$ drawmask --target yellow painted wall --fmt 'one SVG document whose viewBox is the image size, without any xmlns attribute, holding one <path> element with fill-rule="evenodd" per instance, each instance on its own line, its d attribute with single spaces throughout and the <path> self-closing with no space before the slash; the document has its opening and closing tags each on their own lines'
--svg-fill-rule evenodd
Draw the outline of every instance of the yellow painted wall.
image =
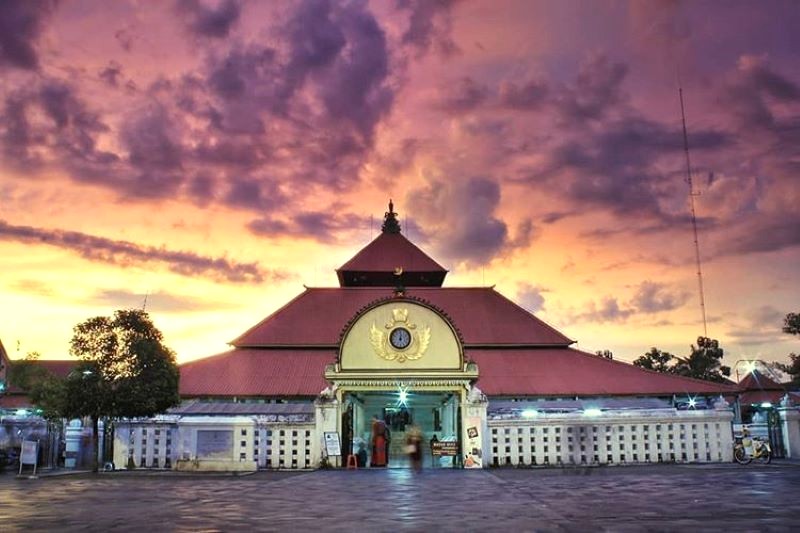
<svg viewBox="0 0 800 533">
<path fill-rule="evenodd" d="M 449 369 L 460 370 L 462 366 L 460 344 L 454 332 L 446 320 L 433 310 L 413 302 L 399 301 L 383 304 L 368 311 L 355 322 L 347 334 L 341 346 L 340 365 L 341 370 L 383 370 L 388 371 Z M 413 334 L 413 340 L 406 350 L 395 350 L 389 343 L 389 333 L 397 326 L 405 327 Z M 418 359 L 407 359 L 401 362 L 402 356 L 414 357 L 419 347 L 423 345 L 426 337 L 430 338 L 427 347 Z M 408 312 L 406 322 L 395 321 L 394 310 L 404 310 Z M 382 353 L 388 358 L 395 357 L 392 361 L 380 356 L 378 352 Z"/>
</svg>

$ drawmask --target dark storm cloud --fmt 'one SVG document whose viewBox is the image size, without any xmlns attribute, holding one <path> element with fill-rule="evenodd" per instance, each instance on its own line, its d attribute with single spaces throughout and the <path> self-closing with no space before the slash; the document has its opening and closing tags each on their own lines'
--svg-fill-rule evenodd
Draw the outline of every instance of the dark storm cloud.
<svg viewBox="0 0 800 533">
<path fill-rule="evenodd" d="M 393 102 L 394 95 L 392 90 L 384 84 L 389 72 L 389 53 L 384 33 L 372 15 L 365 10 L 349 8 L 341 16 L 341 24 L 348 38 L 349 54 L 339 54 L 333 69 L 319 89 L 330 119 L 335 123 L 341 121 L 350 122 L 358 134 L 358 139 L 366 146 L 371 147 L 375 127 L 381 117 L 387 114 Z"/>
<path fill-rule="evenodd" d="M 53 11 L 57 4 L 56 0 L 2 0 L 0 4 L 0 65 L 6 65 L 27 70 L 36 70 L 39 66 L 39 59 L 35 46 L 40 34 L 45 20 Z"/>
<path fill-rule="evenodd" d="M 0 220 L 0 239 L 9 240 L 31 244 L 45 244 L 72 251 L 89 260 L 123 267 L 159 264 L 166 266 L 172 272 L 186 276 L 199 276 L 213 280 L 237 283 L 258 283 L 268 280 L 282 280 L 289 276 L 283 272 L 263 269 L 256 263 L 240 263 L 224 258 L 208 257 L 185 251 L 176 251 L 123 241 L 109 239 L 72 231 L 55 230 L 15 225 Z"/>
<path fill-rule="evenodd" d="M 634 315 L 641 314 L 648 315 L 677 309 L 684 305 L 689 299 L 689 293 L 672 289 L 665 284 L 645 280 L 639 284 L 630 300 L 622 303 L 619 298 L 612 296 L 606 296 L 602 298 L 599 304 L 593 301 L 588 303 L 585 311 L 578 313 L 573 317 L 573 321 L 589 321 L 601 323 L 608 322 L 624 322 Z"/>
<path fill-rule="evenodd" d="M 211 302 L 204 298 L 196 298 L 188 296 L 173 294 L 167 291 L 158 291 L 150 293 L 138 293 L 125 289 L 103 289 L 95 292 L 86 299 L 86 303 L 118 309 L 129 308 L 140 308 L 145 307 L 149 312 L 172 313 L 201 312 L 227 308 L 231 305 Z"/>
<path fill-rule="evenodd" d="M 457 47 L 450 35 L 452 24 L 451 7 L 457 2 L 454 0 L 397 0 L 396 4 L 400 10 L 409 12 L 408 26 L 401 38 L 402 44 L 412 46 L 419 56 L 433 48 L 445 55 L 449 55 L 458 51 Z"/>
<path fill-rule="evenodd" d="M 177 0 L 176 5 L 176 10 L 179 16 L 186 18 L 185 22 L 188 29 L 198 36 L 217 38 L 223 38 L 228 36 L 232 27 L 239 20 L 241 7 L 235 0 L 226 0 L 219 4 L 215 9 L 204 4 L 199 0 Z"/>
<path fill-rule="evenodd" d="M 430 180 L 428 186 L 410 191 L 406 203 L 414 208 L 415 219 L 430 234 L 447 235 L 438 245 L 443 255 L 452 260 L 477 265 L 485 263 L 517 246 L 527 246 L 534 233 L 532 222 L 528 219 L 521 221 L 515 235 L 511 237 L 507 223 L 496 215 L 500 199 L 500 185 L 488 177 L 473 177 L 462 180 Z"/>
<path fill-rule="evenodd" d="M 508 108 L 518 110 L 530 110 L 539 109 L 546 103 L 549 92 L 549 87 L 546 81 L 542 80 L 530 80 L 520 85 L 511 81 L 505 81 L 500 84 L 499 99 L 501 105 Z"/>
<path fill-rule="evenodd" d="M 97 149 L 97 136 L 108 129 L 97 114 L 93 113 L 75 93 L 73 87 L 61 81 L 45 78 L 14 91 L 8 92 L 0 116 L 0 150 L 6 163 L 21 169 L 36 170 L 48 160 L 56 160 L 68 168 L 78 170 L 84 179 L 91 175 L 94 168 L 103 168 L 117 160 L 117 156 Z"/>
<path fill-rule="evenodd" d="M 343 233 L 369 229 L 370 222 L 369 218 L 349 213 L 315 212 L 306 211 L 292 216 L 287 220 L 279 220 L 266 217 L 252 221 L 247 225 L 251 232 L 257 235 L 271 237 L 289 236 L 310 238 L 323 242 L 333 242 L 337 240 L 337 236 Z"/>
<path fill-rule="evenodd" d="M 208 134 L 194 137 L 192 157 L 206 164 L 205 172 L 236 175 L 218 198 L 232 206 L 261 211 L 275 194 L 278 183 L 283 184 L 280 200 L 286 205 L 301 188 L 318 187 L 322 190 L 341 190 L 357 181 L 361 165 L 372 149 L 376 126 L 391 108 L 395 95 L 389 84 L 389 53 L 384 33 L 364 4 L 358 2 L 342 4 L 319 0 L 294 4 L 269 46 L 256 42 L 234 44 L 231 48 L 211 55 L 199 80 L 183 80 L 177 90 L 180 108 L 210 125 Z M 218 179 L 221 187 L 227 179 Z M 240 169 L 230 173 L 231 166 Z"/>
<path fill-rule="evenodd" d="M 796 184 L 800 178 L 800 84 L 759 57 L 744 56 L 739 59 L 738 68 L 729 76 L 722 100 L 731 110 L 743 141 L 744 153 L 734 155 L 730 164 L 737 164 L 744 169 L 732 168 L 730 173 L 751 173 L 757 177 L 754 196 L 728 225 L 728 229 L 719 241 L 716 253 L 720 255 L 733 255 L 779 251 L 788 248 L 800 246 L 800 217 L 797 213 L 797 203 L 800 198 Z"/>
<path fill-rule="evenodd" d="M 576 321 L 585 321 L 602 323 L 609 322 L 624 322 L 635 313 L 635 309 L 622 307 L 616 298 L 608 296 L 603 298 L 599 305 L 592 301 L 588 305 L 588 310 L 577 315 L 574 319 Z"/>
<path fill-rule="evenodd" d="M 439 91 L 440 93 L 437 104 L 443 110 L 454 113 L 462 113 L 476 108 L 485 102 L 489 96 L 489 88 L 484 84 L 476 81 L 469 77 L 463 77 L 456 82 L 442 86 Z"/>
<path fill-rule="evenodd" d="M 364 2 L 342 3 L 316 0 L 288 5 L 273 22 L 269 39 L 220 40 L 205 50 L 206 58 L 196 70 L 160 77 L 142 89 L 114 93 L 126 105 L 106 118 L 78 92 L 79 84 L 45 77 L 6 92 L 0 105 L 0 152 L 6 165 L 29 171 L 60 170 L 75 180 L 105 186 L 125 198 L 154 199 L 183 197 L 204 206 L 216 201 L 235 208 L 261 212 L 278 209 L 285 219 L 295 200 L 312 192 L 346 191 L 356 182 L 373 148 L 376 127 L 392 108 L 395 88 L 390 81 L 390 53 L 384 32 Z M 177 8 L 194 32 L 210 37 L 227 35 L 239 16 L 238 3 L 182 2 Z M 128 86 L 121 65 L 112 60 L 96 74 L 108 90 Z M 134 30 L 119 30 L 121 38 Z M 291 227 L 301 229 L 305 226 L 298 222 Z"/>
<path fill-rule="evenodd" d="M 129 116 L 120 131 L 120 138 L 129 154 L 129 161 L 134 167 L 145 170 L 160 170 L 171 171 L 181 168 L 181 148 L 175 138 L 170 120 L 164 107 L 159 105 L 152 105 Z"/>
<path fill-rule="evenodd" d="M 532 313 L 535 313 L 543 309 L 546 300 L 543 293 L 548 291 L 548 289 L 526 283 L 520 283 L 518 286 L 516 302 L 525 309 Z"/>
<path fill-rule="evenodd" d="M 125 185 L 129 194 L 133 196 L 160 198 L 173 195 L 183 181 L 182 148 L 180 144 L 180 133 L 173 124 L 165 107 L 158 104 L 152 104 L 128 116 L 120 128 L 119 135 L 122 145 L 128 153 L 127 161 L 134 175 Z"/>
<path fill-rule="evenodd" d="M 280 205 L 285 201 L 285 197 L 280 191 L 275 181 L 268 178 L 232 178 L 228 180 L 229 189 L 225 199 L 226 203 L 233 206 L 259 211 L 271 210 Z"/>
<path fill-rule="evenodd" d="M 653 313 L 671 310 L 681 307 L 689 299 L 689 294 L 682 292 L 671 292 L 666 285 L 659 283 L 648 281 L 644 281 L 640 285 L 630 302 L 630 304 L 641 313 Z"/>
<path fill-rule="evenodd" d="M 575 83 L 561 88 L 558 92 L 557 100 L 558 110 L 562 116 L 568 123 L 603 118 L 608 110 L 613 106 L 623 101 L 627 97 L 621 92 L 622 83 L 628 72 L 628 67 L 625 63 L 613 62 L 603 55 L 594 55 L 581 64 Z"/>
<path fill-rule="evenodd" d="M 800 246 L 800 216 L 796 213 L 783 213 L 775 216 L 769 216 L 754 220 L 733 233 L 726 236 L 722 244 L 715 252 L 719 255 L 736 255 L 754 253 L 779 251 L 786 248 Z"/>
<path fill-rule="evenodd" d="M 122 66 L 115 61 L 110 61 L 108 65 L 104 69 L 100 71 L 98 75 L 104 82 L 113 87 L 118 87 L 122 73 Z"/>
<path fill-rule="evenodd" d="M 563 178 L 557 183 L 575 205 L 590 205 L 611 210 L 619 216 L 635 215 L 664 223 L 680 222 L 686 215 L 668 208 L 674 201 L 676 186 L 683 186 L 683 180 L 675 169 L 680 169 L 683 147 L 681 130 L 647 119 L 637 113 L 618 120 L 606 121 L 595 129 L 584 131 L 553 147 L 548 154 L 549 162 L 534 179 L 549 179 L 559 174 Z M 696 153 L 706 151 L 712 152 L 730 146 L 734 142 L 730 135 L 722 131 L 706 129 L 694 131 L 691 136 L 692 148 Z"/>
<path fill-rule="evenodd" d="M 773 69 L 764 59 L 746 56 L 739 60 L 739 68 L 727 91 L 727 102 L 732 105 L 734 111 L 742 121 L 750 127 L 755 127 L 763 129 L 780 129 L 782 125 L 780 119 L 771 108 L 769 98 L 785 103 L 796 102 L 800 99 L 800 88 L 795 82 Z"/>
</svg>

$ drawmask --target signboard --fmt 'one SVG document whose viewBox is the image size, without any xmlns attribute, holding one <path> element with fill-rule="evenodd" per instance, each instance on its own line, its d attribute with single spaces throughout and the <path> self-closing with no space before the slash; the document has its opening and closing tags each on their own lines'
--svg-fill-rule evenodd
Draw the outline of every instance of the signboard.
<svg viewBox="0 0 800 533">
<path fill-rule="evenodd" d="M 23 441 L 21 449 L 20 460 L 21 464 L 28 464 L 32 465 L 37 463 L 37 441 Z"/>
<path fill-rule="evenodd" d="M 24 440 L 22 444 L 20 455 L 20 468 L 19 473 L 21 476 L 23 465 L 33 465 L 33 474 L 35 477 L 38 459 L 37 450 L 38 452 L 38 441 L 32 441 Z"/>
<path fill-rule="evenodd" d="M 324 437 L 325 447 L 327 456 L 341 456 L 341 452 L 340 441 L 338 432 L 325 432 Z"/>
<path fill-rule="evenodd" d="M 453 457 L 458 454 L 458 449 L 457 442 L 453 441 L 436 441 L 431 444 L 431 450 L 433 456 L 438 456 Z"/>
<path fill-rule="evenodd" d="M 467 438 L 465 445 L 465 449 L 464 468 L 482 468 L 482 442 L 480 432 L 482 421 L 480 417 L 466 417 L 465 423 Z"/>
<path fill-rule="evenodd" d="M 196 456 L 201 459 L 231 459 L 233 452 L 233 430 L 198 430 L 197 435 Z"/>
</svg>

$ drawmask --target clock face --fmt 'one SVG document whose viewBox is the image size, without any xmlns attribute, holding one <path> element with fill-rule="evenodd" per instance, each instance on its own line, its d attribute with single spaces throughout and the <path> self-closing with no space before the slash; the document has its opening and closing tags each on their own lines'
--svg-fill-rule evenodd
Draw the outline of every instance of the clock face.
<svg viewBox="0 0 800 533">
<path fill-rule="evenodd" d="M 406 329 L 402 327 L 398 327 L 391 331 L 389 340 L 391 344 L 394 348 L 402 350 L 406 348 L 410 345 L 411 341 L 411 336 L 410 332 Z"/>
</svg>

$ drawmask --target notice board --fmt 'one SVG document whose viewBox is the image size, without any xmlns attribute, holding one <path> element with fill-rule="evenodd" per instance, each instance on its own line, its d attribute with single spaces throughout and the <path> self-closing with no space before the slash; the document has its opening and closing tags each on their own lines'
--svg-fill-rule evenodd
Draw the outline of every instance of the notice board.
<svg viewBox="0 0 800 533">
<path fill-rule="evenodd" d="M 325 447 L 327 456 L 341 456 L 341 449 L 339 436 L 338 432 L 325 432 L 324 437 Z"/>
</svg>

